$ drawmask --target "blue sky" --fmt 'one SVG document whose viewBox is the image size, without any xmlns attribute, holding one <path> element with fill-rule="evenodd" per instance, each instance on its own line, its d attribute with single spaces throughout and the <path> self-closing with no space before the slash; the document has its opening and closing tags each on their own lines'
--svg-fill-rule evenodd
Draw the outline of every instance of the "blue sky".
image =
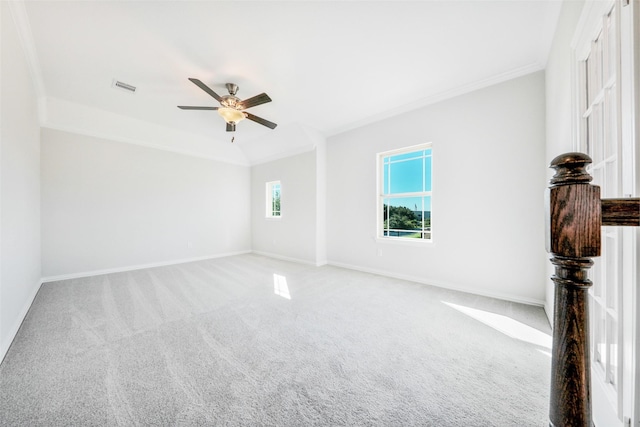
<svg viewBox="0 0 640 427">
<path fill-rule="evenodd" d="M 431 191 L 432 179 L 431 172 L 432 166 L 431 149 L 428 149 L 384 158 L 384 186 L 383 190 L 385 194 L 394 194 L 416 192 Z M 404 206 L 412 210 L 421 210 L 424 201 L 424 211 L 431 211 L 431 196 L 425 197 L 408 197 L 387 199 L 384 203 L 394 206 Z M 425 171 L 423 180 L 423 163 Z"/>
</svg>

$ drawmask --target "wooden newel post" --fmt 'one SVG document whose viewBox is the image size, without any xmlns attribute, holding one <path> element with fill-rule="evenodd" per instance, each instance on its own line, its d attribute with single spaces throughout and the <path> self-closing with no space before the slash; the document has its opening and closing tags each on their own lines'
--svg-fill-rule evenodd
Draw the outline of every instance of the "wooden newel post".
<svg viewBox="0 0 640 427">
<path fill-rule="evenodd" d="M 601 248 L 601 226 L 640 226 L 640 198 L 610 199 L 600 199 L 600 188 L 589 184 L 592 178 L 586 171 L 586 166 L 592 162 L 588 155 L 580 153 L 568 153 L 555 157 L 550 166 L 556 171 L 547 194 L 548 220 L 547 250 L 552 254 L 551 261 L 555 268 L 555 275 L 551 278 L 555 284 L 555 294 L 550 404 L 550 427 L 592 427 L 589 328 L 588 290 L 591 284 L 587 277 L 588 270 L 594 262 L 589 258 L 600 256 Z"/>
<path fill-rule="evenodd" d="M 555 299 L 551 377 L 550 416 L 550 427 L 566 427 L 570 426 L 591 427 L 592 423 L 591 409 L 588 292 L 591 283 L 587 278 L 587 272 L 593 263 L 590 258 L 600 256 L 601 242 L 601 211 L 600 188 L 589 184 L 592 178 L 584 168 L 592 161 L 587 155 L 580 153 L 569 153 L 556 157 L 550 164 L 556 171 L 548 192 L 549 216 L 547 248 L 552 255 L 551 261 L 555 268 L 555 275 L 551 278 L 555 284 Z"/>
</svg>

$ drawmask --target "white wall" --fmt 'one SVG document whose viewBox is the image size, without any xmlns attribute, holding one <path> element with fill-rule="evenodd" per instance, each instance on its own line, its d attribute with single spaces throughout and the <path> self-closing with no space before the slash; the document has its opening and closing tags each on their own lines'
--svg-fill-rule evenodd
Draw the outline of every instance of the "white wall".
<svg viewBox="0 0 640 427">
<path fill-rule="evenodd" d="M 164 263 L 250 251 L 250 171 L 248 167 L 224 163 L 113 141 L 43 128 L 42 133 L 42 268 L 45 278 Z"/>
<path fill-rule="evenodd" d="M 317 238 L 316 231 L 317 213 L 316 150 L 251 167 L 252 247 L 254 252 L 313 264 L 317 264 Z M 266 182 L 281 180 L 281 208 L 282 216 L 278 218 L 266 218 Z"/>
<path fill-rule="evenodd" d="M 326 188 L 327 183 L 326 146 L 326 140 L 322 140 L 317 142 L 316 149 L 316 238 L 316 265 L 325 265 L 327 262 L 327 245 L 326 208 L 327 197 Z"/>
<path fill-rule="evenodd" d="M 0 2 L 1 26 L 1 127 L 0 219 L 0 361 L 4 356 L 40 285 L 40 183 L 39 179 L 40 141 L 36 94 L 30 78 L 29 70 L 7 2 Z"/>
<path fill-rule="evenodd" d="M 327 238 L 329 263 L 402 277 L 422 282 L 520 301 L 542 304 L 545 297 L 544 219 L 543 198 L 545 184 L 545 95 L 544 72 L 537 72 L 329 138 L 327 142 Z M 434 154 L 433 179 L 433 244 L 398 244 L 376 241 L 376 152 L 432 141 Z"/>
<path fill-rule="evenodd" d="M 546 90 L 546 148 L 545 159 L 547 168 L 553 158 L 563 153 L 574 151 L 574 141 L 576 137 L 575 121 L 572 115 L 572 53 L 570 45 L 584 4 L 584 0 L 564 1 L 562 7 L 545 72 Z M 551 320 L 553 315 L 554 285 L 550 279 L 554 269 L 546 256 L 545 260 L 546 264 L 546 288 L 545 311 Z M 554 174 L 552 169 L 547 169 L 547 180 Z"/>
</svg>

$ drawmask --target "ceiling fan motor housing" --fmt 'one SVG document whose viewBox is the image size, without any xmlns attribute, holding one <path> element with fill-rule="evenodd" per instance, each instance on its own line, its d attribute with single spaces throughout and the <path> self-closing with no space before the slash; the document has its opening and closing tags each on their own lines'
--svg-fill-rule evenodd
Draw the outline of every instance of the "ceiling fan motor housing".
<svg viewBox="0 0 640 427">
<path fill-rule="evenodd" d="M 225 85 L 230 95 L 236 95 L 236 94 L 239 89 L 239 88 L 236 84 L 232 83 L 226 83 L 226 85 Z"/>
</svg>

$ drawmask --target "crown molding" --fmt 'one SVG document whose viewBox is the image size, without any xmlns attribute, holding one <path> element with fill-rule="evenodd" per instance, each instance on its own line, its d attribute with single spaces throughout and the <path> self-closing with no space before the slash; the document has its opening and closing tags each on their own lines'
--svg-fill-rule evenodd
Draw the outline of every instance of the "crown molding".
<svg viewBox="0 0 640 427">
<path fill-rule="evenodd" d="M 38 111 L 39 121 L 42 125 L 46 119 L 46 109 L 44 100 L 46 97 L 46 93 L 41 65 L 39 61 L 27 12 L 24 0 L 8 0 L 7 3 L 17 30 L 18 36 L 23 50 L 38 102 Z"/>
<path fill-rule="evenodd" d="M 297 147 L 270 155 L 253 160 L 250 164 L 252 166 L 256 166 L 295 156 L 301 154 L 309 152 L 315 150 L 316 146 L 314 145 L 307 145 L 302 147 Z"/>
<path fill-rule="evenodd" d="M 491 86 L 532 73 L 543 70 L 544 66 L 539 63 L 534 63 L 509 71 L 484 79 L 467 84 L 428 96 L 417 101 L 406 104 L 400 106 L 349 124 L 334 129 L 324 134 L 327 138 L 370 124 L 387 119 L 412 111 L 465 94 Z"/>
<path fill-rule="evenodd" d="M 220 150 L 216 150 L 209 141 L 197 135 L 107 111 L 56 98 L 46 98 L 47 119 L 40 127 L 103 139 L 111 141 L 136 145 L 189 156 L 241 166 L 251 166 L 244 155 L 237 147 L 218 146 Z"/>
<path fill-rule="evenodd" d="M 141 139 L 122 137 L 122 136 L 89 130 L 80 127 L 60 125 L 53 123 L 44 123 L 41 128 L 48 129 L 80 135 L 122 143 L 140 146 L 142 147 L 164 151 L 182 155 L 204 159 L 234 165 L 247 167 L 252 166 L 248 163 L 243 161 L 237 161 L 221 157 L 208 155 L 192 151 L 175 148 L 164 145 L 156 144 Z"/>
</svg>

